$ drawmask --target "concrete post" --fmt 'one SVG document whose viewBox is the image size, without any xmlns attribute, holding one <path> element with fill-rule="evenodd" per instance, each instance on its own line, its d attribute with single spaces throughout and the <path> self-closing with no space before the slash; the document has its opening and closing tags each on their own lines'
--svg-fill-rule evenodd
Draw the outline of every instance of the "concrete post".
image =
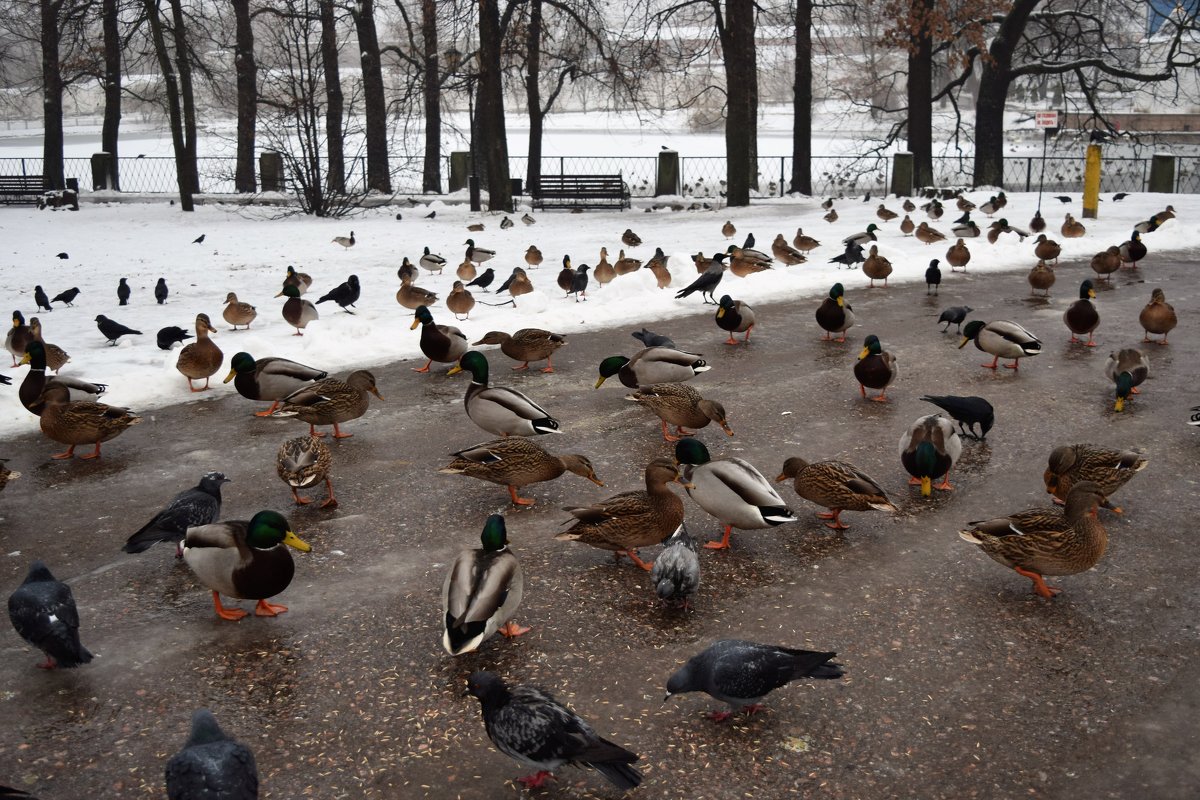
<svg viewBox="0 0 1200 800">
<path fill-rule="evenodd" d="M 259 163 L 262 192 L 286 192 L 284 164 L 282 155 L 274 151 L 263 151 L 260 155 Z"/>
<path fill-rule="evenodd" d="M 114 160 L 111 154 L 106 152 L 98 152 L 91 156 L 92 187 L 94 191 L 117 190 L 114 172 Z"/>
<path fill-rule="evenodd" d="M 450 153 L 450 171 L 448 185 L 449 192 L 453 193 L 468 187 L 468 177 L 470 173 L 470 153 L 465 151 L 455 151 Z"/>
<path fill-rule="evenodd" d="M 1148 191 L 1158 193 L 1175 193 L 1175 178 L 1176 160 L 1175 156 L 1167 154 L 1155 154 L 1152 158 Z"/>
<path fill-rule="evenodd" d="M 679 155 L 677 151 L 669 150 L 659 151 L 657 165 L 657 173 L 655 189 L 655 196 L 680 194 L 680 180 Z"/>
<path fill-rule="evenodd" d="M 893 160 L 890 193 L 898 197 L 913 197 L 915 168 L 915 160 L 912 153 L 904 152 L 898 152 L 893 155 Z"/>
</svg>

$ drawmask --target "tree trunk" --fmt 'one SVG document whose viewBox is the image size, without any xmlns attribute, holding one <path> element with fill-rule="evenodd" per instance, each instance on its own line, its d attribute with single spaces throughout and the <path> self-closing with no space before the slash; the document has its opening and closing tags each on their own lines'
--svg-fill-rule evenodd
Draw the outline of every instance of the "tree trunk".
<svg viewBox="0 0 1200 800">
<path fill-rule="evenodd" d="M 501 65 L 502 32 L 497 0 L 479 0 L 480 16 L 479 28 L 480 53 L 479 97 L 476 112 L 475 134 L 480 134 L 484 141 L 482 149 L 489 194 L 489 207 L 491 211 L 513 211 L 503 103 L 503 87 Z"/>
<path fill-rule="evenodd" d="M 726 77 L 727 99 L 727 111 L 725 132 L 727 167 L 726 201 L 729 206 L 749 206 L 749 191 L 757 176 L 757 165 L 754 158 L 755 119 L 754 80 L 754 0 L 726 0 L 726 22 L 719 30 Z"/>
<path fill-rule="evenodd" d="M 63 85 L 59 54 L 61 35 L 59 25 L 60 3 L 56 0 L 40 0 L 41 27 L 40 34 L 44 107 L 43 173 L 44 187 L 48 189 L 64 189 L 63 136 Z"/>
<path fill-rule="evenodd" d="M 253 192 L 257 191 L 256 170 L 257 78 L 257 68 L 254 49 L 255 45 L 248 0 L 232 0 L 236 23 L 235 66 L 237 94 L 237 145 L 235 187 L 238 192 Z M 116 0 L 105 0 L 106 4 Z"/>
<path fill-rule="evenodd" d="M 171 135 L 175 158 L 181 210 L 187 212 L 194 211 L 193 195 L 191 180 L 186 165 L 186 149 L 178 85 L 165 40 L 156 0 L 143 0 L 146 13 L 150 28 L 152 41 L 165 87 Z"/>
<path fill-rule="evenodd" d="M 188 45 L 181 0 L 168 0 L 172 10 L 173 26 L 173 36 L 183 116 L 184 150 L 184 175 L 189 183 L 190 193 L 199 193 L 199 184 L 197 160 L 197 138 L 196 115 L 191 68 L 191 54 Z"/>
<path fill-rule="evenodd" d="M 361 60 L 365 110 L 365 129 L 368 189 L 387 194 L 391 194 L 390 169 L 388 160 L 387 113 L 383 77 L 374 14 L 374 0 L 357 0 L 354 6 L 354 14 Z"/>
<path fill-rule="evenodd" d="M 1003 187 L 1004 107 L 1012 77 L 1012 57 L 1029 17 L 1039 0 L 1015 0 L 1011 9 L 1004 18 L 989 48 L 989 58 L 984 60 L 975 112 L 975 152 L 973 186 Z"/>
<path fill-rule="evenodd" d="M 436 0 L 422 0 L 422 33 L 424 49 L 424 83 L 423 87 L 425 116 L 425 147 L 422 186 L 424 193 L 441 193 L 441 79 L 439 63 Z"/>
<path fill-rule="evenodd" d="M 104 94 L 105 100 L 101 150 L 110 154 L 109 173 L 106 177 L 106 188 L 116 191 L 120 190 L 118 152 L 122 97 L 121 44 L 117 0 L 102 0 L 102 28 L 105 68 Z"/>
<path fill-rule="evenodd" d="M 528 160 L 526 182 L 528 186 L 535 187 L 540 183 L 544 122 L 545 115 L 541 108 L 540 85 L 540 65 L 541 43 L 543 22 L 542 17 L 542 0 L 530 0 L 527 36 L 527 65 L 528 72 L 526 82 L 527 105 L 530 125 L 528 143 Z"/>
<path fill-rule="evenodd" d="M 340 83 L 338 40 L 334 13 L 335 9 L 333 0 L 321 0 L 321 49 L 327 107 L 325 117 L 327 159 L 328 163 L 326 183 L 329 191 L 335 194 L 346 194 L 343 123 L 344 99 Z"/>
<path fill-rule="evenodd" d="M 812 97 L 812 0 L 797 0 L 795 20 L 795 75 L 793 91 L 793 127 L 791 179 L 788 192 L 812 195 L 811 173 Z"/>
<path fill-rule="evenodd" d="M 924 187 L 933 185 L 932 152 L 932 41 L 931 26 L 936 0 L 912 0 L 910 25 L 915 32 L 911 34 L 908 56 L 907 97 L 907 128 L 908 150 L 913 154 L 914 182 L 915 187 Z"/>
</svg>

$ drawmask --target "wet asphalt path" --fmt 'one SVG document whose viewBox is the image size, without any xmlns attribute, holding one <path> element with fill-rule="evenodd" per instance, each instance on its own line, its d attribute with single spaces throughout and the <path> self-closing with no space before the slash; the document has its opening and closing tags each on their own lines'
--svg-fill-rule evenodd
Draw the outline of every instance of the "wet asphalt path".
<svg viewBox="0 0 1200 800">
<path fill-rule="evenodd" d="M 0 585 L 7 596 L 36 556 L 70 582 L 79 603 L 84 643 L 100 656 L 86 668 L 47 674 L 33 667 L 39 657 L 9 629 L 0 638 L 0 779 L 51 800 L 162 797 L 162 765 L 185 739 L 192 709 L 210 706 L 225 729 L 256 750 L 264 798 L 515 797 L 522 768 L 490 747 L 474 699 L 462 696 L 467 673 L 480 667 L 550 688 L 606 736 L 642 754 L 646 782 L 631 796 L 717 798 L 817 794 L 828 798 L 1195 797 L 1200 780 L 1194 719 L 1200 706 L 1195 471 L 1200 431 L 1185 425 L 1189 406 L 1200 404 L 1197 253 L 1185 258 L 1151 258 L 1140 273 L 1123 272 L 1099 292 L 1099 348 L 1068 345 L 1061 314 L 1089 272 L 1085 264 L 1063 264 L 1050 302 L 1030 300 L 1024 274 L 946 276 L 939 300 L 915 285 L 868 291 L 849 278 L 847 294 L 861 321 L 845 346 L 818 341 L 814 299 L 763 307 L 749 347 L 726 347 L 709 313 L 649 326 L 708 357 L 714 368 L 691 385 L 726 405 L 735 438 L 707 429 L 699 435 L 716 455 L 737 454 L 773 478 L 787 456 L 850 459 L 878 479 L 905 510 L 903 516 L 847 513 L 848 533 L 830 533 L 785 483 L 780 491 L 803 521 L 773 530 L 735 533 L 732 552 L 702 554 L 703 583 L 693 612 L 667 610 L 652 596 L 647 575 L 601 551 L 552 539 L 568 516 L 559 509 L 641 486 L 644 463 L 669 451 L 652 416 L 636 407 L 616 381 L 591 389 L 601 357 L 636 351 L 627 331 L 571 335 L 553 375 L 510 373 L 498 350 L 491 356 L 493 381 L 525 390 L 559 418 L 567 435 L 540 440 L 554 452 L 589 455 L 606 489 L 572 475 L 527 489 L 537 506 L 513 511 L 503 487 L 434 472 L 450 451 L 488 439 L 460 408 L 467 376 L 414 375 L 414 360 L 375 369 L 384 396 L 334 449 L 338 510 L 296 509 L 273 467 L 277 444 L 305 430 L 299 421 L 251 417 L 258 406 L 238 397 L 162 408 L 105 448 L 102 462 L 50 462 L 56 446 L 37 435 L 8 440 L 4 452 L 25 475 L 0 493 Z M 1047 503 L 1040 478 L 1051 447 L 1075 441 L 1145 448 L 1151 465 L 1118 495 L 1126 515 L 1107 515 L 1110 551 L 1095 571 L 1057 581 L 1066 592 L 1051 603 L 955 535 L 964 522 Z M 279 599 L 292 610 L 276 619 L 218 620 L 206 592 L 164 544 L 138 557 L 121 554 L 119 545 L 169 498 L 211 468 L 229 473 L 224 517 L 245 519 L 267 506 L 285 511 L 314 551 L 297 555 L 297 579 Z M 661 702 L 667 675 L 704 644 L 729 636 L 839 652 L 846 680 L 793 684 L 769 697 L 770 712 L 716 726 L 702 715 L 716 704 L 698 694 Z M 445 565 L 460 548 L 475 545 L 485 516 L 503 511 L 528 584 L 518 619 L 534 630 L 514 642 L 490 640 L 478 654 L 452 660 L 439 647 L 439 596 Z M 955 490 L 924 501 L 908 485 L 895 448 L 902 430 L 933 407 L 918 398 L 925 393 L 982 394 L 997 407 L 997 424 L 986 444 L 967 443 Z M 1109 351 L 1141 339 L 1136 316 L 1158 284 L 1182 316 L 1168 348 L 1150 345 L 1151 377 L 1129 411 L 1115 415 L 1102 365 Z M 978 319 L 1015 319 L 1043 337 L 1046 351 L 1015 373 L 980 369 L 983 354 L 935 326 L 940 307 L 974 305 Z M 900 375 L 886 405 L 862 401 L 850 370 L 865 335 L 874 332 L 899 359 Z M 613 797 L 619 794 L 594 774 L 566 769 L 544 796 Z M 689 527 L 702 538 L 716 537 L 718 524 L 687 500 Z M 225 332 L 219 344 L 230 354 L 237 335 Z"/>
</svg>

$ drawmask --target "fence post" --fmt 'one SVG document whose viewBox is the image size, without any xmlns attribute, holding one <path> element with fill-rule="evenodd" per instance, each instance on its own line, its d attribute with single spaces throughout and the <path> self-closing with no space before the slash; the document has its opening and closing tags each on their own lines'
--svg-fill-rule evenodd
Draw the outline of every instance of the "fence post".
<svg viewBox="0 0 1200 800">
<path fill-rule="evenodd" d="M 1025 187 L 1026 192 L 1031 192 L 1032 159 L 1030 156 L 1026 158 L 1027 164 Z"/>
<path fill-rule="evenodd" d="M 779 195 L 781 198 L 785 196 L 785 157 L 781 156 L 779 160 L 780 164 L 780 168 L 779 172 L 780 176 L 779 185 Z"/>
<path fill-rule="evenodd" d="M 94 191 L 111 190 L 116 189 L 113 169 L 114 165 L 114 160 L 111 154 L 106 152 L 98 152 L 91 155 L 92 187 Z"/>
<path fill-rule="evenodd" d="M 284 162 L 281 154 L 270 150 L 261 152 L 259 161 L 260 175 L 260 183 L 264 192 L 285 192 Z"/>
<path fill-rule="evenodd" d="M 449 162 L 449 178 L 448 189 L 451 194 L 467 187 L 467 178 L 470 172 L 470 153 L 465 151 L 455 151 L 450 153 Z"/>
<path fill-rule="evenodd" d="M 680 159 L 677 151 L 671 150 L 659 151 L 657 159 L 657 166 L 655 190 L 655 196 L 676 195 L 680 193 Z"/>
<path fill-rule="evenodd" d="M 890 192 L 897 197 L 909 197 L 913 196 L 914 180 L 914 157 L 912 153 L 898 153 L 893 154 L 890 187 Z M 887 164 L 885 160 L 885 182 L 887 174 Z"/>
<path fill-rule="evenodd" d="M 1154 154 L 1151 162 L 1149 184 L 1148 191 L 1156 193 L 1173 193 L 1175 189 L 1175 156 L 1167 154 Z"/>
</svg>

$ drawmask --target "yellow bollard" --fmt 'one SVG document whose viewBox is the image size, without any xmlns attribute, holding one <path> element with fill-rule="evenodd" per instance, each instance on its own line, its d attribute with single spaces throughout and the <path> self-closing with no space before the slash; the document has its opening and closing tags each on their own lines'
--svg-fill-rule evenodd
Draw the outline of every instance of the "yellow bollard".
<svg viewBox="0 0 1200 800">
<path fill-rule="evenodd" d="M 1101 148 L 1099 144 L 1088 144 L 1086 153 L 1082 218 L 1094 219 L 1098 218 L 1098 211 L 1101 171 Z"/>
</svg>

